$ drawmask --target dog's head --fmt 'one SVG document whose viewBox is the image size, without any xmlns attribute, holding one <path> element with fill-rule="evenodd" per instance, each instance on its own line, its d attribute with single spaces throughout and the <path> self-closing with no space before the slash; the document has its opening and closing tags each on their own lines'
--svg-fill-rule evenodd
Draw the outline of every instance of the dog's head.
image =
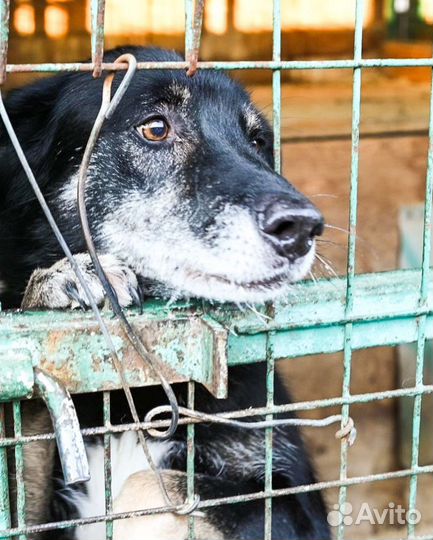
<svg viewBox="0 0 433 540">
<path fill-rule="evenodd" d="M 200 71 L 191 79 L 182 71 L 138 71 L 113 117 L 106 121 L 94 151 L 88 173 L 86 205 L 99 252 L 108 252 L 121 258 L 145 280 L 150 290 L 157 294 L 203 297 L 220 301 L 261 302 L 281 295 L 289 283 L 304 277 L 314 261 L 315 236 L 322 234 L 323 217 L 310 201 L 273 170 L 273 139 L 270 127 L 241 86 L 221 73 Z M 66 80 L 57 103 L 58 147 L 59 155 L 68 156 L 67 146 L 76 145 L 77 136 L 72 130 L 87 133 L 96 115 L 101 97 L 101 81 L 92 81 L 88 75 L 80 75 Z M 77 160 L 72 157 L 67 180 L 51 201 L 63 223 L 75 209 Z M 128 49 L 141 61 L 171 61 L 182 59 L 174 53 L 155 49 Z M 107 54 L 107 61 L 115 60 L 120 51 Z M 79 157 L 83 154 L 81 144 L 73 155 Z M 117 88 L 122 75 L 117 75 L 113 89 Z"/>
</svg>

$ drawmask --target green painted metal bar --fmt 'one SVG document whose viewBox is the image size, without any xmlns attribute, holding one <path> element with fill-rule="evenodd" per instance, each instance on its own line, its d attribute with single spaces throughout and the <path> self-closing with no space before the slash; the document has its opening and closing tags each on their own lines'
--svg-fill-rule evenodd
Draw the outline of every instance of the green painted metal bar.
<svg viewBox="0 0 433 540">
<path fill-rule="evenodd" d="M 401 59 L 389 58 L 385 59 L 377 58 L 375 59 L 364 59 L 358 62 L 353 60 L 295 61 L 283 61 L 279 62 L 269 61 L 212 61 L 198 62 L 197 67 L 201 70 L 302 70 L 322 70 L 368 68 L 406 67 L 410 68 L 423 67 L 433 67 L 433 58 L 411 58 Z M 41 72 L 53 73 L 60 72 L 93 71 L 93 63 L 43 63 L 39 64 L 7 64 L 6 73 Z M 186 70 L 189 66 L 189 62 L 139 62 L 136 69 L 171 69 Z M 102 63 L 101 67 L 103 71 L 121 71 L 127 69 L 123 65 L 108 63 Z"/>
<path fill-rule="evenodd" d="M 31 351 L 27 348 L 29 341 L 16 339 L 8 340 L 4 340 L 0 339 L 0 364 L 2 368 L 0 376 L 0 396 L 5 395 L 9 396 L 8 400 L 12 400 L 32 396 L 34 388 L 34 378 Z"/>
<path fill-rule="evenodd" d="M 195 426 L 191 424 L 187 426 L 187 494 L 188 502 L 192 503 L 195 495 L 195 484 L 194 480 L 195 468 Z M 193 61 L 192 52 L 194 48 L 194 4 L 193 0 L 185 0 L 185 59 Z M 195 384 L 191 380 L 188 384 L 188 407 L 194 409 L 195 399 Z M 188 540 L 195 540 L 195 519 L 192 515 L 188 517 Z M 198 54 L 198 44 L 197 46 L 197 56 Z"/>
<path fill-rule="evenodd" d="M 164 362 L 167 376 L 173 381 L 192 379 L 212 387 L 212 380 L 220 380 L 216 387 L 222 396 L 226 374 L 221 371 L 226 364 L 233 365 L 264 361 L 266 357 L 266 333 L 273 330 L 271 341 L 276 359 L 340 351 L 344 349 L 345 336 L 344 323 L 353 322 L 352 347 L 357 349 L 417 341 L 417 315 L 426 312 L 426 338 L 433 338 L 433 283 L 428 284 L 426 308 L 419 309 L 417 297 L 421 275 L 420 270 L 403 270 L 384 274 L 356 275 L 354 279 L 352 314 L 346 318 L 344 301 L 346 281 L 344 277 L 329 281 L 307 282 L 293 287 L 284 304 L 276 306 L 271 319 L 262 319 L 252 312 L 241 312 L 231 306 L 212 307 L 201 304 L 181 304 L 168 310 L 163 303 L 151 302 L 145 304 L 143 315 L 131 309 L 129 316 L 137 329 L 145 337 L 153 336 L 150 343 Z M 76 312 L 46 312 L 22 314 L 0 313 L 0 347 L 2 351 L 2 369 L 0 373 L 0 400 L 11 400 L 31 395 L 33 388 L 32 364 L 41 367 L 59 379 L 73 392 L 90 392 L 120 388 L 119 378 L 108 359 L 108 354 L 98 327 L 90 313 Z M 128 379 L 131 385 L 155 384 L 155 380 L 141 365 L 115 322 L 106 315 L 106 320 L 114 337 L 116 345 L 128 367 Z M 13 380 L 16 375 L 16 352 L 19 348 L 24 358 L 31 358 L 32 362 L 25 361 L 20 367 L 20 379 L 14 387 Z M 11 351 L 10 357 L 6 353 L 9 347 Z"/>
<path fill-rule="evenodd" d="M 16 376 L 15 345 L 19 344 L 20 350 L 31 358 L 34 365 L 42 368 L 64 382 L 71 392 L 96 391 L 120 388 L 119 375 L 111 364 L 109 353 L 98 325 L 90 313 L 65 313 L 65 318 L 59 319 L 60 314 L 52 312 L 44 315 L 36 313 L 25 315 L 0 314 L 0 349 L 4 350 L 0 378 L 0 400 L 28 396 L 28 384 L 22 385 L 20 380 L 33 380 L 31 363 L 23 364 L 17 384 L 13 386 L 13 380 Z M 144 315 L 129 315 L 136 329 L 163 362 L 161 369 L 172 382 L 192 379 L 202 383 L 221 398 L 225 396 L 226 375 L 223 368 L 225 361 L 225 331 L 220 332 L 218 322 L 213 329 L 209 323 L 196 317 L 193 310 L 173 316 L 167 310 L 156 308 Z M 133 386 L 156 383 L 157 379 L 152 370 L 141 362 L 116 322 L 106 315 L 105 320 L 112 334 L 114 342 L 127 367 L 127 381 Z M 213 365 L 219 365 L 222 369 L 212 370 Z M 19 330 L 19 318 L 24 325 Z M 10 356 L 6 354 L 10 347 Z M 218 380 L 221 375 L 224 381 Z M 22 396 L 18 395 L 21 389 Z"/>
<path fill-rule="evenodd" d="M 24 527 L 26 523 L 26 500 L 24 480 L 24 464 L 23 445 L 17 444 L 15 447 L 15 465 L 16 497 L 16 501 L 17 523 L 18 527 Z M 21 405 L 19 401 L 13 401 L 13 412 L 14 434 L 15 437 L 20 437 L 22 433 Z M 27 540 L 27 535 L 24 534 L 19 536 L 19 540 Z"/>
<path fill-rule="evenodd" d="M 195 487 L 194 483 L 195 471 L 195 425 L 190 423 L 187 427 L 187 492 L 188 502 L 192 504 L 195 497 Z M 188 384 L 188 408 L 194 410 L 195 404 L 195 383 L 191 381 Z M 193 514 L 188 517 L 188 540 L 196 540 L 195 529 L 195 518 Z"/>
<path fill-rule="evenodd" d="M 419 452 L 420 436 L 421 418 L 422 394 L 417 392 L 414 399 L 413 419 L 412 430 L 412 446 L 411 467 L 416 468 L 419 463 Z M 423 373 L 424 363 L 425 341 L 425 336 L 426 316 L 424 315 L 418 319 L 418 334 L 415 385 L 417 391 L 423 386 Z M 417 496 L 417 490 L 418 482 L 417 475 L 411 475 L 409 487 L 409 512 L 413 512 L 416 508 Z M 412 539 L 415 535 L 415 524 L 409 521 L 408 526 L 408 538 Z"/>
<path fill-rule="evenodd" d="M 429 125 L 429 142 L 427 160 L 427 173 L 426 178 L 425 201 L 424 220 L 423 243 L 423 248 L 422 271 L 420 293 L 420 306 L 426 306 L 428 303 L 428 297 L 429 283 L 431 280 L 431 271 L 430 267 L 431 253 L 432 221 L 433 177 L 433 71 L 432 78 L 430 96 Z"/>
<path fill-rule="evenodd" d="M 430 266 L 431 244 L 432 209 L 433 183 L 433 74 L 432 72 L 430 100 L 429 135 L 429 143 L 427 161 L 427 168 L 425 198 L 422 266 L 419 297 L 419 303 L 420 307 L 426 306 L 428 302 L 428 297 L 429 279 L 431 275 Z M 414 401 L 412 423 L 412 435 L 411 466 L 416 467 L 419 463 L 419 455 L 421 428 L 422 394 L 420 393 L 415 396 Z M 420 315 L 418 322 L 418 333 L 416 367 L 415 382 L 417 389 L 422 388 L 424 380 L 424 366 L 426 331 L 426 315 Z M 410 479 L 409 492 L 409 512 L 414 512 L 417 507 L 417 495 L 418 479 L 416 475 L 412 475 Z M 414 539 L 416 531 L 416 523 L 410 522 L 407 527 L 408 531 L 408 539 Z"/>
<path fill-rule="evenodd" d="M 353 395 L 346 398 L 339 397 L 286 404 L 269 407 L 251 408 L 223 413 L 221 416 L 225 418 L 241 419 L 262 416 L 268 414 L 278 414 L 299 411 L 303 411 L 340 406 L 347 403 L 352 404 L 356 403 L 360 404 L 393 399 L 404 397 L 412 397 L 420 393 L 424 395 L 428 395 L 433 393 L 433 385 L 424 385 L 422 389 L 412 388 L 406 388 L 402 389 Z M 104 427 L 86 428 L 81 430 L 82 436 L 104 435 L 108 433 L 117 434 L 129 431 L 145 430 L 152 428 L 160 428 L 169 426 L 169 421 L 159 420 L 151 422 L 142 422 L 137 425 L 132 423 L 128 424 L 112 425 L 108 428 Z M 0 440 L 0 448 L 9 448 L 18 443 L 23 444 L 43 440 L 52 440 L 56 437 L 54 433 L 41 435 L 5 438 Z M 198 421 L 190 418 L 181 418 L 178 425 L 187 425 Z"/>
<path fill-rule="evenodd" d="M 354 282 L 356 258 L 356 237 L 359 167 L 359 152 L 361 105 L 361 89 L 362 75 L 361 68 L 356 67 L 353 74 L 352 122 L 351 163 L 350 194 L 347 277 L 345 316 L 350 317 L 354 306 Z M 350 397 L 352 353 L 353 323 L 349 322 L 345 325 L 343 379 L 342 398 Z M 363 26 L 364 0 L 356 0 L 355 16 L 354 61 L 358 62 L 362 60 Z M 347 477 L 349 444 L 347 438 L 342 438 L 340 452 L 340 480 L 345 480 Z M 339 493 L 339 504 L 342 509 L 347 500 L 347 486 L 341 486 Z M 342 427 L 349 421 L 349 405 L 345 403 L 342 407 Z M 345 523 L 343 519 L 338 527 L 337 536 L 338 540 L 343 540 L 345 535 Z"/>
<path fill-rule="evenodd" d="M 6 74 L 7 56 L 8 50 L 9 28 L 10 6 L 10 0 L 0 0 L 0 86 L 5 80 Z"/>
<path fill-rule="evenodd" d="M 9 487 L 8 466 L 7 461 L 6 448 L 0 448 L 0 531 L 5 530 L 11 526 L 10 504 L 9 497 Z M 0 402 L 0 441 L 5 438 L 6 433 L 5 420 L 5 410 L 4 405 Z M 0 538 L 3 538 L 3 534 L 0 532 Z"/>
<path fill-rule="evenodd" d="M 409 469 L 349 478 L 343 482 L 339 480 L 334 480 L 299 486 L 272 490 L 271 497 L 280 497 L 302 493 L 306 493 L 328 489 L 337 488 L 343 485 L 352 486 L 375 482 L 386 481 L 397 479 L 406 478 L 413 474 L 422 475 L 433 474 L 433 465 L 420 467 L 415 471 Z M 9 538 L 14 537 L 25 532 L 29 534 L 41 531 L 47 531 L 57 529 L 64 529 L 84 524 L 102 522 L 106 521 L 106 515 L 91 518 L 65 521 L 29 527 L 25 530 L 15 528 L 4 531 L 0 529 L 0 538 Z M 265 493 L 262 491 L 242 495 L 203 500 L 199 504 L 197 509 L 210 508 L 227 504 L 235 504 L 258 500 L 263 500 Z M 120 519 L 171 512 L 171 508 L 163 507 L 110 515 L 110 519 Z"/>
<path fill-rule="evenodd" d="M 278 69 L 273 71 L 272 78 L 273 104 L 273 124 L 274 146 L 274 167 L 277 173 L 281 173 L 281 70 Z M 281 0 L 273 0 L 273 62 L 281 62 Z"/>
<path fill-rule="evenodd" d="M 274 390 L 275 368 L 275 361 L 270 336 L 271 338 L 272 331 L 268 335 L 266 351 L 267 355 L 266 360 L 267 364 L 266 381 L 267 407 L 274 407 Z M 270 427 L 265 430 L 265 494 L 272 493 L 273 447 L 273 428 Z M 265 502 L 264 540 L 272 540 L 272 497 L 266 497 Z M 273 414 L 266 414 L 266 420 L 273 420 Z"/>
<path fill-rule="evenodd" d="M 113 510 L 112 489 L 111 449 L 111 435 L 107 433 L 104 436 L 104 472 L 105 494 L 105 511 L 107 515 L 111 514 Z M 110 392 L 106 391 L 103 394 L 103 420 L 105 428 L 110 428 L 111 424 L 111 397 Z M 113 521 L 108 519 L 106 520 L 106 540 L 112 540 L 113 536 Z"/>
<path fill-rule="evenodd" d="M 193 29 L 194 7 L 194 0 L 184 0 L 185 18 L 185 59 L 187 59 L 188 51 L 192 50 L 193 44 Z M 189 69 L 189 62 L 184 62 L 184 69 Z"/>
<path fill-rule="evenodd" d="M 277 173 L 281 173 L 281 69 L 273 70 L 272 77 L 273 124 L 274 152 L 274 168 Z M 274 404 L 274 389 L 275 361 L 272 344 L 270 340 L 270 334 L 266 335 L 266 361 L 267 365 L 266 376 L 266 384 L 267 406 L 271 408 Z M 273 43 L 272 60 L 275 62 L 281 62 L 281 0 L 273 0 Z M 269 427 L 265 431 L 265 493 L 270 493 L 272 489 L 273 449 L 273 428 Z M 272 540 L 272 497 L 266 497 L 264 503 L 265 507 L 264 524 L 264 540 Z M 266 420 L 273 420 L 273 414 L 266 414 Z"/>
</svg>

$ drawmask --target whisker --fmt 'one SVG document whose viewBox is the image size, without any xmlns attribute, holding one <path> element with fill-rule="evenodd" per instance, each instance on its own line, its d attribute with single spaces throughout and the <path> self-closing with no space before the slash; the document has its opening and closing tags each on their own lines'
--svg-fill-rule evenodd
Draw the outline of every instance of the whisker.
<svg viewBox="0 0 433 540">
<path fill-rule="evenodd" d="M 243 313 L 246 311 L 245 306 L 245 305 L 240 302 L 235 302 L 238 309 Z"/>
<path fill-rule="evenodd" d="M 340 197 L 339 195 L 324 193 L 319 193 L 317 194 L 309 195 L 309 198 L 326 198 L 339 199 Z"/>
<path fill-rule="evenodd" d="M 322 264 L 327 271 L 336 277 L 339 277 L 337 273 L 327 260 L 316 252 L 315 255 L 315 256 Z"/>
<path fill-rule="evenodd" d="M 369 256 L 373 256 L 377 261 L 380 258 L 379 253 L 376 247 L 369 241 L 363 238 L 356 234 L 355 236 L 358 243 L 363 245 L 358 248 L 358 252 L 362 252 L 362 249 L 366 250 L 368 247 L 368 252 Z M 349 236 L 350 232 L 347 229 L 326 223 L 324 227 L 342 232 Z M 316 239 L 317 242 L 319 239 Z"/>
<path fill-rule="evenodd" d="M 317 280 L 313 272 L 310 269 L 309 273 L 311 280 L 315 283 L 313 284 L 317 284 Z"/>
<path fill-rule="evenodd" d="M 327 228 L 335 230 L 342 232 L 346 234 L 350 234 L 349 230 L 345 229 L 344 228 L 333 225 L 326 223 L 325 222 L 324 227 Z"/>
<path fill-rule="evenodd" d="M 272 318 L 258 311 L 257 310 L 253 305 L 247 303 L 246 306 L 252 313 L 256 315 L 256 316 L 261 322 L 266 324 L 268 320 L 269 321 Z"/>
<path fill-rule="evenodd" d="M 342 249 L 346 250 L 347 247 L 346 244 L 345 244 L 338 242 L 321 238 L 316 238 L 316 242 L 324 244 L 330 244 L 338 247 Z"/>
<path fill-rule="evenodd" d="M 318 284 L 318 281 L 330 283 L 336 290 L 338 290 L 338 286 L 337 285 L 334 281 L 334 276 L 330 276 L 329 272 L 327 270 L 326 272 L 321 268 L 316 267 L 316 273 L 315 278 L 316 276 L 316 281 Z"/>
</svg>

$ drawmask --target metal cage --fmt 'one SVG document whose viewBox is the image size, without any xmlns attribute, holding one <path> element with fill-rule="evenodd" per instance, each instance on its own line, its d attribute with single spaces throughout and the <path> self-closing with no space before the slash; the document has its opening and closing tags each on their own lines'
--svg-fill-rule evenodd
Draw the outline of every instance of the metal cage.
<svg viewBox="0 0 433 540">
<path fill-rule="evenodd" d="M 364 0 L 356 0 L 354 58 L 340 60 L 282 61 L 281 56 L 281 0 L 273 0 L 273 55 L 270 61 L 214 62 L 197 62 L 204 0 L 185 0 L 186 61 L 173 63 L 141 63 L 137 69 L 272 70 L 274 148 L 276 168 L 280 172 L 281 152 L 281 70 L 328 70 L 343 69 L 353 71 L 352 129 L 348 255 L 347 275 L 342 278 L 298 284 L 284 306 L 278 306 L 263 319 L 222 306 L 217 308 L 196 304 L 183 304 L 168 309 L 163 303 L 147 303 L 143 313 L 131 312 L 130 317 L 137 329 L 152 333 L 157 353 L 176 376 L 173 380 L 189 381 L 189 407 L 194 409 L 194 386 L 196 382 L 206 384 L 217 396 L 224 394 L 228 366 L 258 362 L 267 362 L 267 406 L 259 410 L 232 411 L 225 416 L 237 418 L 265 415 L 268 420 L 278 412 L 305 411 L 333 406 L 341 407 L 341 426 L 347 426 L 351 405 L 394 398 L 411 397 L 414 401 L 410 468 L 366 476 L 348 477 L 349 441 L 342 437 L 339 477 L 334 480 L 285 489 L 274 489 L 272 485 L 272 427 L 266 428 L 265 491 L 242 496 L 204 500 L 199 503 L 199 508 L 259 499 L 265 504 L 264 540 L 271 540 L 272 501 L 277 496 L 338 487 L 340 505 L 345 503 L 349 486 L 405 477 L 410 481 L 408 511 L 416 510 L 418 476 L 433 472 L 433 465 L 419 465 L 421 410 L 424 395 L 433 393 L 433 386 L 423 383 L 425 342 L 433 337 L 433 284 L 430 267 L 431 227 L 433 182 L 433 92 L 430 99 L 429 145 L 425 198 L 422 265 L 418 269 L 359 275 L 355 271 L 359 152 L 361 108 L 361 78 L 364 69 L 392 67 L 433 67 L 433 59 L 362 58 Z M 110 391 L 121 387 L 118 374 L 106 359 L 108 353 L 93 315 L 73 312 L 59 313 L 46 312 L 34 314 L 3 313 L 0 317 L 0 402 L 13 402 L 14 438 L 5 437 L 4 405 L 0 404 L 0 538 L 26 539 L 28 535 L 41 530 L 65 528 L 96 521 L 106 521 L 106 540 L 113 536 L 113 520 L 127 515 L 113 515 L 109 458 L 105 462 L 106 516 L 26 527 L 26 499 L 23 476 L 23 446 L 36 438 L 22 436 L 20 401 L 33 395 L 37 379 L 34 369 L 40 367 L 59 378 L 71 392 L 103 392 L 104 426 L 82 432 L 104 434 L 105 455 L 109 457 L 110 433 L 144 426 L 113 426 L 110 422 Z M 273 380 L 275 360 L 338 351 L 344 352 L 344 374 L 341 395 L 334 398 L 275 406 L 273 400 Z M 353 350 L 388 345 L 417 343 L 416 385 L 393 390 L 355 395 L 351 394 L 351 363 Z M 0 74 L 2 82 L 8 73 L 86 71 L 96 74 L 126 67 L 102 63 L 104 34 L 104 0 L 92 0 L 92 63 L 40 64 L 7 64 L 9 0 L 0 0 Z M 114 321 L 104 316 L 118 350 L 122 353 L 130 386 L 156 384 L 151 376 L 135 364 L 131 349 Z M 6 453 L 7 448 L 14 448 L 17 491 L 17 527 L 12 528 Z M 188 499 L 194 500 L 194 423 L 183 418 L 188 425 Z M 415 524 L 408 524 L 407 539 L 433 540 L 433 530 L 429 536 L 417 536 Z M 194 540 L 194 517 L 189 517 L 189 539 Z M 338 540 L 345 537 L 345 521 L 337 529 Z M 140 515 L 169 509 L 145 510 Z"/>
</svg>

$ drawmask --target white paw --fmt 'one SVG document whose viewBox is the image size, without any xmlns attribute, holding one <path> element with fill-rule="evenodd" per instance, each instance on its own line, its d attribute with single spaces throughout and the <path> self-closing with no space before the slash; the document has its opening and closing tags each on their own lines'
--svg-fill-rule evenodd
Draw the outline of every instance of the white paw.
<svg viewBox="0 0 433 540">
<path fill-rule="evenodd" d="M 79 307 L 88 308 L 90 304 L 84 291 L 68 260 L 66 258 L 59 261 L 47 269 L 38 269 L 33 272 L 25 291 L 21 306 L 24 310 L 39 308 L 56 309 L 75 308 Z M 134 304 L 141 304 L 140 290 L 136 276 L 133 271 L 111 255 L 101 255 L 99 258 L 102 266 L 111 284 L 117 295 L 120 305 L 124 307 Z M 105 292 L 95 272 L 90 256 L 86 254 L 79 254 L 74 257 L 98 306 L 104 305 L 106 297 Z"/>
</svg>

